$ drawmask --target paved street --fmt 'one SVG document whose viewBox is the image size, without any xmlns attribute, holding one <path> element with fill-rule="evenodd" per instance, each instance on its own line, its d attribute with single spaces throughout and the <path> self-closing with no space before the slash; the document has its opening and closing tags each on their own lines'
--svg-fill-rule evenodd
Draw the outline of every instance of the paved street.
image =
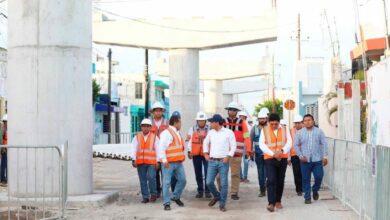
<svg viewBox="0 0 390 220">
<path fill-rule="evenodd" d="M 129 162 L 124 161 L 94 158 L 94 182 L 96 190 L 121 190 L 120 196 L 117 202 L 100 208 L 71 209 L 67 211 L 67 216 L 71 219 L 212 219 L 287 219 L 292 220 L 297 219 L 307 219 L 310 217 L 316 219 L 327 219 L 337 220 L 358 219 L 354 212 L 349 209 L 343 207 L 339 201 L 332 198 L 329 191 L 320 191 L 320 200 L 310 205 L 304 205 L 302 197 L 298 197 L 293 190 L 292 172 L 290 167 L 287 172 L 286 188 L 283 202 L 284 208 L 274 213 L 269 213 L 265 208 L 267 204 L 267 199 L 257 197 L 258 189 L 256 178 L 255 167 L 251 168 L 249 172 L 250 184 L 241 184 L 240 201 L 234 201 L 228 200 L 227 209 L 227 213 L 221 213 L 217 207 L 209 208 L 207 199 L 203 199 L 199 200 L 194 198 L 196 186 L 192 164 L 187 159 L 186 163 L 187 185 L 184 194 L 183 200 L 185 207 L 181 208 L 173 204 L 170 212 L 164 211 L 160 200 L 154 204 L 141 204 L 140 202 L 138 177 L 135 169 L 131 167 Z"/>
</svg>

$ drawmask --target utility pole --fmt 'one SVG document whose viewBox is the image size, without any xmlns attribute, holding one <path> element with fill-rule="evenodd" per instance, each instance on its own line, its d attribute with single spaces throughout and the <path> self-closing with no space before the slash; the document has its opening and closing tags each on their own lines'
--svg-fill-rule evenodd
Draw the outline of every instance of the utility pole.
<svg viewBox="0 0 390 220">
<path fill-rule="evenodd" d="M 274 59 L 274 54 L 272 57 L 272 95 L 273 105 L 272 112 L 275 113 L 276 113 L 276 111 L 275 104 L 276 106 L 275 97 L 275 67 L 274 69 L 275 64 Z"/>
<path fill-rule="evenodd" d="M 108 106 L 107 110 L 108 118 L 108 143 L 111 143 L 111 75 L 112 69 L 111 71 L 112 61 L 112 52 L 111 47 L 108 52 L 108 88 Z"/>
<path fill-rule="evenodd" d="M 298 13 L 297 29 L 297 54 L 298 52 L 297 56 L 297 60 L 300 61 L 301 59 L 301 30 L 300 17 L 300 13 Z"/>
<path fill-rule="evenodd" d="M 149 82 L 148 63 L 148 49 L 145 49 L 145 74 L 144 72 L 145 78 L 145 111 L 145 118 L 148 118 L 149 114 L 149 91 L 150 87 Z"/>
<path fill-rule="evenodd" d="M 384 54 L 386 58 L 387 56 L 387 54 L 389 50 L 388 32 L 388 26 L 387 11 L 387 7 L 386 0 L 383 0 L 384 11 L 385 21 L 386 32 L 385 36 L 386 48 L 385 52 Z"/>
</svg>

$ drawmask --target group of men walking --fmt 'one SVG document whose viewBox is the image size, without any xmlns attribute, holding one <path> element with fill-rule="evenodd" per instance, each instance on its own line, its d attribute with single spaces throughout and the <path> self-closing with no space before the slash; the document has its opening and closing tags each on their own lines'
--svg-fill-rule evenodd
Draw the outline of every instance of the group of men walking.
<svg viewBox="0 0 390 220">
<path fill-rule="evenodd" d="M 270 212 L 283 208 L 282 203 L 285 175 L 288 164 L 292 164 L 297 194 L 301 196 L 304 191 L 305 204 L 311 203 L 311 190 L 315 201 L 319 198 L 318 191 L 321 185 L 323 173 L 323 165 L 327 164 L 326 157 L 327 153 L 326 142 L 323 132 L 314 126 L 314 121 L 312 115 L 297 116 L 294 121 L 294 128 L 290 130 L 286 124 L 282 122 L 277 114 L 270 114 L 266 108 L 261 109 L 258 115 L 258 124 L 251 128 L 245 117 L 239 117 L 240 106 L 232 101 L 226 108 L 229 117 L 225 118 L 218 114 L 208 119 L 204 112 L 198 112 L 195 119 L 196 123 L 189 130 L 184 139 L 181 134 L 181 116 L 179 112 L 173 112 L 168 122 L 163 116 L 165 110 L 164 106 L 157 102 L 152 107 L 151 111 L 152 115 L 151 119 L 144 119 L 141 123 L 141 131 L 134 138 L 131 145 L 131 156 L 133 160 L 133 166 L 137 168 L 141 187 L 142 203 L 155 202 L 162 195 L 164 210 L 171 210 L 171 202 L 175 202 L 179 206 L 184 206 L 181 196 L 186 185 L 186 177 L 183 163 L 186 157 L 192 159 L 197 183 L 197 190 L 196 199 L 205 197 L 212 200 L 207 204 L 211 207 L 218 203 L 221 211 L 225 212 L 229 188 L 228 174 L 230 169 L 230 199 L 239 200 L 239 188 L 242 177 L 241 167 L 242 159 L 249 158 L 256 161 L 259 185 L 259 198 L 268 195 L 268 204 L 267 208 Z M 314 187 L 310 186 L 311 172 L 315 179 Z"/>
</svg>

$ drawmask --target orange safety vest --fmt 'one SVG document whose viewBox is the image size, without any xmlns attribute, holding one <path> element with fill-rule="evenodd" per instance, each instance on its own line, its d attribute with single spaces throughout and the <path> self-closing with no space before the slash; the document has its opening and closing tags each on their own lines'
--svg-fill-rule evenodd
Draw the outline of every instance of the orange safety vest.
<svg viewBox="0 0 390 220">
<path fill-rule="evenodd" d="M 197 128 L 197 126 L 194 126 L 193 129 L 193 133 L 191 138 L 191 142 L 192 146 L 191 153 L 193 156 L 203 156 L 203 142 L 206 136 L 207 136 L 207 132 L 208 132 L 206 127 L 203 129 Z"/>
<path fill-rule="evenodd" d="M 287 128 L 281 127 L 279 128 L 277 134 L 277 136 L 275 136 L 274 132 L 270 126 L 268 126 L 263 129 L 265 137 L 265 143 L 269 148 L 271 150 L 274 152 L 275 152 L 282 149 L 286 143 L 287 139 L 286 134 L 287 136 L 286 129 Z M 265 153 L 264 154 L 264 159 L 272 159 L 273 157 Z M 287 153 L 283 153 L 285 154 L 282 154 L 281 158 L 288 158 L 288 154 Z"/>
<path fill-rule="evenodd" d="M 156 137 L 160 137 L 160 135 L 163 131 L 169 127 L 169 125 L 168 121 L 163 118 L 161 119 L 162 121 L 160 127 L 157 126 L 155 122 L 154 118 L 150 119 L 152 120 L 152 127 L 150 131 L 155 134 L 158 136 Z"/>
<path fill-rule="evenodd" d="M 252 152 L 251 145 L 250 135 L 246 121 L 238 118 L 234 119 L 227 118 L 225 124 L 224 122 L 224 127 L 232 130 L 235 136 L 237 147 L 235 152 L 234 157 L 242 157 L 246 149 L 247 152 Z"/>
<path fill-rule="evenodd" d="M 7 145 L 8 143 L 7 133 L 5 132 L 3 135 L 2 140 L 3 138 L 3 145 Z"/>
<path fill-rule="evenodd" d="M 183 162 L 185 159 L 184 147 L 184 143 L 183 139 L 176 134 L 169 126 L 167 129 L 170 133 L 172 135 L 173 139 L 171 143 L 166 150 L 166 154 L 167 160 L 169 163 L 174 162 Z"/>
<path fill-rule="evenodd" d="M 137 165 L 146 164 L 151 165 L 155 165 L 157 162 L 156 150 L 154 146 L 155 144 L 156 135 L 152 133 L 148 133 L 150 134 L 145 142 L 142 132 L 139 132 L 137 135 L 138 144 L 136 158 L 136 163 Z"/>
<path fill-rule="evenodd" d="M 291 132 L 292 144 L 290 152 L 290 157 L 295 156 L 297 155 L 294 147 L 294 140 L 296 133 L 296 129 L 294 128 L 292 128 L 290 132 Z"/>
</svg>

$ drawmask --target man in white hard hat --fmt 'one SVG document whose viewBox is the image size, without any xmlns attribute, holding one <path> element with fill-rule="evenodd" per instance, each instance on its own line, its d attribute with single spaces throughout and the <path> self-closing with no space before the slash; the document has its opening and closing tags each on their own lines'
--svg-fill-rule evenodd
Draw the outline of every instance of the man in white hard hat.
<svg viewBox="0 0 390 220">
<path fill-rule="evenodd" d="M 201 198 L 205 195 L 206 198 L 211 198 L 211 194 L 206 184 L 206 179 L 208 166 L 208 163 L 205 158 L 203 152 L 203 142 L 209 130 L 209 126 L 206 123 L 208 118 L 204 112 L 201 111 L 197 113 L 195 120 L 196 120 L 196 124 L 189 129 L 186 140 L 188 148 L 188 157 L 193 160 L 193 164 L 196 178 L 197 186 L 197 193 L 196 198 Z"/>
<path fill-rule="evenodd" d="M 6 186 L 7 184 L 8 175 L 7 170 L 7 148 L 5 147 L 1 147 L 0 150 L 1 163 L 0 166 L 0 183 L 2 186 Z M 8 144 L 7 128 L 7 115 L 4 115 L 2 119 L 3 123 L 2 132 L 2 145 L 6 145 Z"/>
<path fill-rule="evenodd" d="M 296 188 L 296 192 L 298 196 L 302 196 L 302 175 L 300 167 L 300 160 L 296 153 L 295 148 L 293 145 L 290 151 L 290 156 L 288 160 L 288 164 L 293 166 L 292 167 L 294 176 L 294 180 Z M 296 115 L 294 118 L 293 123 L 294 121 L 294 126 L 291 130 L 292 143 L 294 143 L 295 139 L 296 133 L 303 128 L 303 117 L 300 115 Z"/>
<path fill-rule="evenodd" d="M 265 181 L 266 183 L 265 170 L 263 154 L 262 150 L 260 149 L 259 140 L 262 129 L 267 126 L 269 110 L 265 108 L 263 108 L 259 111 L 258 116 L 258 125 L 252 128 L 251 131 L 250 135 L 251 139 L 252 149 L 254 149 L 255 155 L 255 161 L 257 168 L 258 178 L 259 188 L 260 192 L 258 196 L 263 198 L 266 194 L 266 186 Z"/>
<path fill-rule="evenodd" d="M 152 123 L 151 132 L 155 134 L 158 138 L 160 135 L 163 131 L 169 127 L 169 121 L 164 118 L 164 114 L 166 110 L 164 106 L 159 102 L 155 102 L 152 106 L 150 110 L 150 112 L 152 115 L 151 119 Z M 160 197 L 162 190 L 162 179 L 161 175 L 162 173 L 160 164 L 159 163 L 158 168 L 156 174 L 156 181 L 157 187 L 158 197 Z"/>
<path fill-rule="evenodd" d="M 240 171 L 240 181 L 244 183 L 249 183 L 248 177 L 249 163 L 250 157 L 247 156 L 247 154 L 244 154 L 242 160 L 243 160 Z M 241 120 L 246 121 L 247 121 L 247 124 L 248 129 L 250 132 L 251 128 L 247 120 L 248 118 L 248 116 L 246 112 L 244 111 L 240 111 L 239 113 L 238 111 L 238 116 Z"/>
<path fill-rule="evenodd" d="M 224 127 L 230 129 L 234 133 L 236 140 L 237 145 L 234 156 L 229 160 L 231 172 L 231 199 L 235 200 L 239 200 L 238 191 L 239 193 L 240 178 L 240 174 L 242 158 L 245 153 L 249 156 L 252 155 L 250 140 L 248 126 L 247 122 L 237 117 L 237 113 L 242 109 L 236 102 L 232 102 L 225 108 L 228 112 L 228 116 L 225 121 Z"/>
<path fill-rule="evenodd" d="M 142 130 L 133 138 L 131 145 L 131 155 L 133 167 L 137 168 L 141 190 L 142 198 L 142 203 L 155 202 L 157 198 L 156 176 L 157 160 L 157 150 L 159 139 L 154 133 L 150 132 L 152 125 L 151 119 L 143 119 L 140 125 Z"/>
</svg>

